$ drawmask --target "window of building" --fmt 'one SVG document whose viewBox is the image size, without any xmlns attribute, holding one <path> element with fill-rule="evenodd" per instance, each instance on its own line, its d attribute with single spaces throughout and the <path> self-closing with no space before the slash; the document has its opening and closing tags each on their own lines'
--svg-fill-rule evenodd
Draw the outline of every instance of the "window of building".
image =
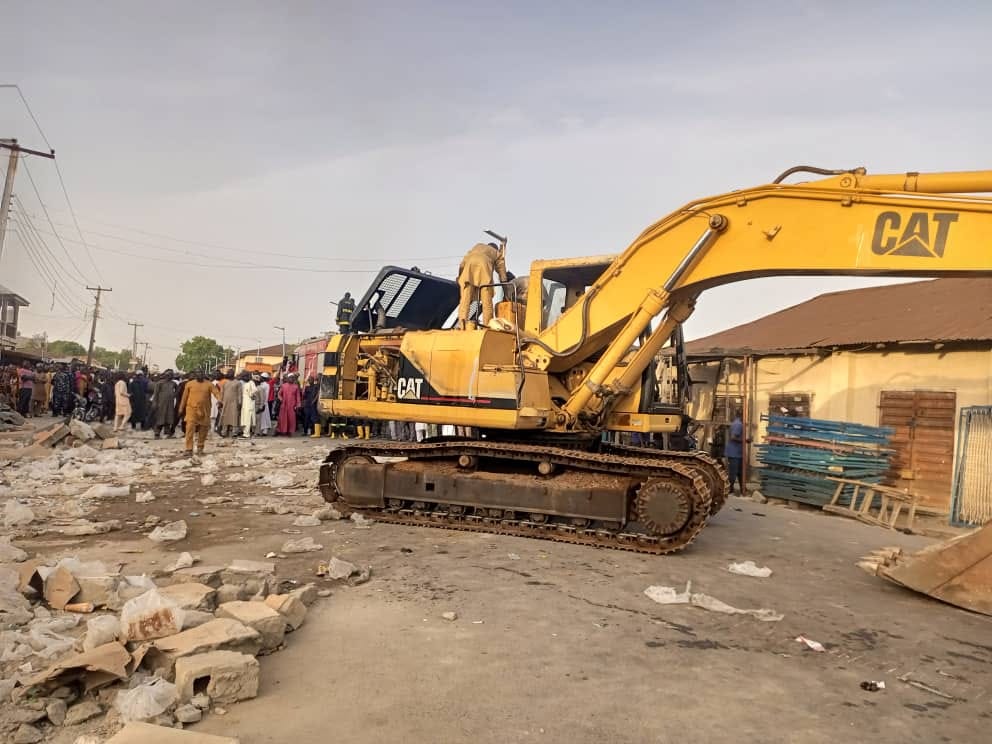
<svg viewBox="0 0 992 744">
<path fill-rule="evenodd" d="M 769 395 L 769 401 L 768 414 L 773 415 L 780 415 L 799 418 L 810 418 L 812 394 L 808 393 L 778 393 Z"/>
</svg>

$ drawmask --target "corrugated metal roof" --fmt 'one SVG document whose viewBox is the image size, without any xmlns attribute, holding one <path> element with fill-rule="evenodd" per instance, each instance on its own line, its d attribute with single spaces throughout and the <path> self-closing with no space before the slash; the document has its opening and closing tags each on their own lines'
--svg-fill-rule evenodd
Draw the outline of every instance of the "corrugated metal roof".
<svg viewBox="0 0 992 744">
<path fill-rule="evenodd" d="M 947 278 L 828 293 L 754 321 L 687 343 L 686 352 L 693 355 L 719 354 L 725 352 L 760 352 L 857 346 L 881 343 L 922 343 L 984 341 L 992 341 L 992 278 Z"/>
</svg>

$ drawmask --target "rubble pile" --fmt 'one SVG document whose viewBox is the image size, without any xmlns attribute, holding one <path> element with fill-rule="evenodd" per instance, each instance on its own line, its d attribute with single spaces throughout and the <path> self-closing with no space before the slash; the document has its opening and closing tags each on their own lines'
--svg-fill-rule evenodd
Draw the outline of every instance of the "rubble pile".
<svg viewBox="0 0 992 744">
<path fill-rule="evenodd" d="M 42 741 L 58 728 L 75 726 L 101 717 L 98 728 L 106 734 L 134 721 L 179 728 L 196 722 L 214 710 L 257 695 L 261 670 L 257 657 L 283 649 L 287 636 L 304 624 L 308 607 L 319 597 L 316 585 L 278 579 L 273 563 L 238 559 L 225 566 L 188 565 L 192 560 L 176 562 L 184 566 L 155 580 L 149 577 L 121 575 L 120 567 L 66 558 L 52 564 L 33 559 L 0 565 L 0 740 L 27 743 Z"/>
<path fill-rule="evenodd" d="M 145 741 L 149 724 L 181 729 L 226 706 L 257 695 L 261 668 L 257 658 L 279 650 L 305 621 L 309 605 L 330 591 L 278 577 L 274 563 L 239 559 L 223 565 L 203 565 L 189 552 L 174 553 L 154 576 L 128 574 L 119 563 L 64 557 L 45 559 L 29 555 L 18 542 L 54 534 L 62 547 L 72 537 L 129 529 L 166 548 L 179 548 L 196 529 L 198 512 L 162 518 L 153 513 L 182 481 L 206 491 L 197 501 L 207 507 L 222 504 L 256 513 L 287 514 L 287 535 L 342 516 L 319 497 L 314 482 L 318 461 L 310 451 L 268 445 L 219 442 L 216 451 L 194 460 L 153 445 L 149 436 L 135 433 L 117 441 L 104 426 L 59 421 L 43 429 L 16 428 L 0 441 L 0 741 L 27 743 L 97 733 L 99 741 Z M 125 501 L 150 511 L 146 519 L 120 521 L 93 517 L 102 503 Z M 308 538 L 295 539 L 307 551 L 323 548 Z M 263 496 L 247 496 L 242 493 L 249 483 L 260 488 Z M 368 570 L 355 569 L 351 584 L 368 578 Z"/>
</svg>

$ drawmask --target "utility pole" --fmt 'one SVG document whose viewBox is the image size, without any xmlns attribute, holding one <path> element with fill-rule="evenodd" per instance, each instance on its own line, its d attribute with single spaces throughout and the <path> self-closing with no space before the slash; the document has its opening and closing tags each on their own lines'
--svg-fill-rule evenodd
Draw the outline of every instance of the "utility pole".
<svg viewBox="0 0 992 744">
<path fill-rule="evenodd" d="M 140 342 L 144 345 L 144 350 L 142 355 L 141 362 L 142 366 L 145 366 L 147 358 L 147 352 L 150 346 L 149 342 Z"/>
<path fill-rule="evenodd" d="M 87 290 L 96 292 L 95 303 L 93 314 L 90 339 L 87 354 L 87 358 L 86 362 L 87 366 L 91 366 L 95 339 L 97 322 L 99 315 L 100 301 L 102 292 L 112 292 L 112 288 L 103 288 L 99 285 L 96 287 L 86 287 Z"/>
<path fill-rule="evenodd" d="M 134 327 L 133 335 L 132 354 L 132 358 L 137 358 L 137 348 L 138 344 L 137 339 L 137 329 L 144 326 L 142 324 L 134 322 L 128 322 L 128 325 Z"/>
<path fill-rule="evenodd" d="M 274 329 L 282 331 L 282 356 L 284 360 L 286 356 L 286 335 L 285 337 L 286 330 L 284 327 L 274 326 Z"/>
<path fill-rule="evenodd" d="M 20 147 L 15 139 L 0 139 L 0 148 L 9 150 L 8 161 L 4 186 L 0 203 L 0 260 L 2 260 L 4 242 L 15 175 L 20 153 L 24 153 L 54 159 L 54 150 L 47 153 Z"/>
</svg>

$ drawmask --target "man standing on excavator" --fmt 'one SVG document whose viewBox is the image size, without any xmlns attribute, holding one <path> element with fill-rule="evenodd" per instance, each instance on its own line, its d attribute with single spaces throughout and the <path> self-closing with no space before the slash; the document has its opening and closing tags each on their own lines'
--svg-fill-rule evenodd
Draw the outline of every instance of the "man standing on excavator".
<svg viewBox="0 0 992 744">
<path fill-rule="evenodd" d="M 339 301 L 336 319 L 339 329 L 339 333 L 344 334 L 350 333 L 351 325 L 351 319 L 355 309 L 355 302 L 351 297 L 350 292 L 346 292 L 343 298 Z"/>
<path fill-rule="evenodd" d="M 481 300 L 481 321 L 483 326 L 488 326 L 493 317 L 493 302 L 494 298 L 493 271 L 497 272 L 500 283 L 508 282 L 505 261 L 505 251 L 495 243 L 477 243 L 464 257 L 459 268 L 458 281 L 460 296 L 458 319 L 458 329 L 468 329 L 475 326 L 469 326 L 469 310 L 473 301 Z"/>
</svg>

